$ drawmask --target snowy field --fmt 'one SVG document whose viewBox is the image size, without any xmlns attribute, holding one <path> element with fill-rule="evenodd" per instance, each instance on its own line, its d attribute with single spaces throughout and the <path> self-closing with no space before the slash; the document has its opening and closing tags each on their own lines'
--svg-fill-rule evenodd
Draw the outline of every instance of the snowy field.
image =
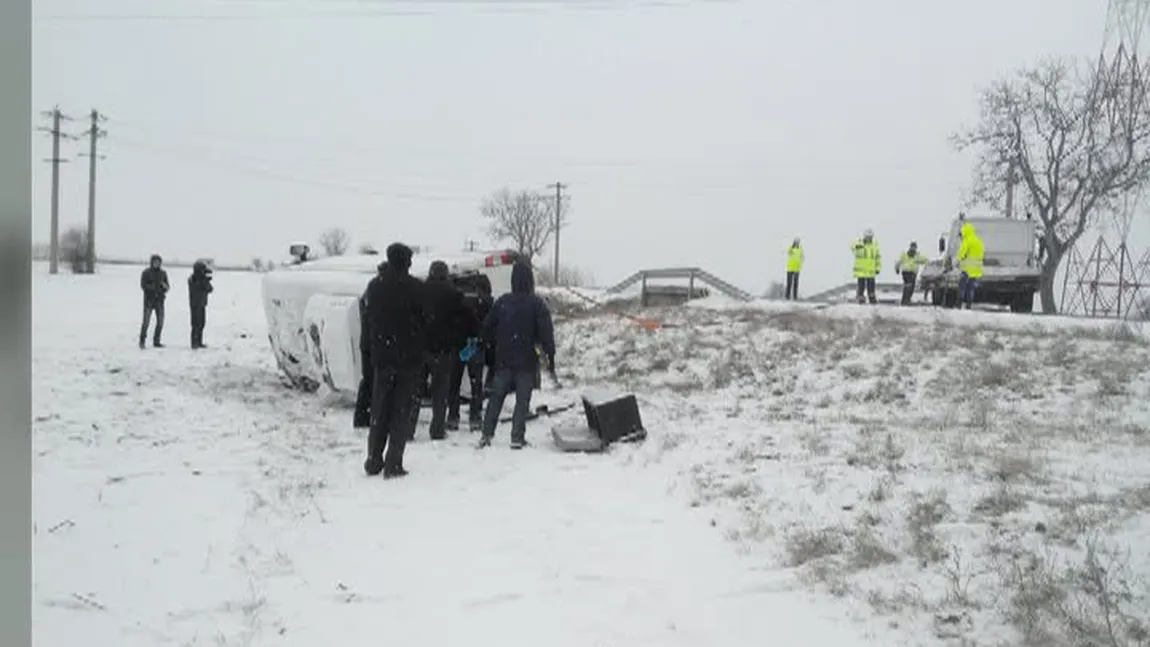
<svg viewBox="0 0 1150 647">
<path fill-rule="evenodd" d="M 650 439 L 600 455 L 560 455 L 548 443 L 549 420 L 531 423 L 528 451 L 511 452 L 502 426 L 493 449 L 477 453 L 466 431 L 432 445 L 423 426 L 405 461 L 413 475 L 398 482 L 362 476 L 364 441 L 345 411 L 281 387 L 267 343 L 256 274 L 218 272 L 208 314 L 207 351 L 191 352 L 183 269 L 172 271 L 165 350 L 135 348 L 139 316 L 138 268 L 108 268 L 98 277 L 49 276 L 37 265 L 34 282 L 35 628 L 37 645 L 455 645 L 983 645 L 1143 645 L 1150 613 L 1150 343 L 1146 329 L 1090 321 L 915 309 L 706 302 L 687 308 L 642 313 L 667 324 L 654 332 L 574 298 L 560 310 L 558 365 L 566 390 L 541 392 L 540 402 L 573 401 L 584 387 L 629 388 L 638 396 Z"/>
</svg>

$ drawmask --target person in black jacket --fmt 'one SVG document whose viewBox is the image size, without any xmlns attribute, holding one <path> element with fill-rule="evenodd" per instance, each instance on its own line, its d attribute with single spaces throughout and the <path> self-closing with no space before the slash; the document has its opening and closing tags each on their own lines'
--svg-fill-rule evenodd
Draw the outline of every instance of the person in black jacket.
<svg viewBox="0 0 1150 647">
<path fill-rule="evenodd" d="M 153 311 L 156 317 L 156 323 L 153 333 L 153 346 L 157 348 L 163 348 L 161 341 L 164 322 L 164 307 L 166 296 L 170 286 L 166 272 L 162 267 L 162 259 L 160 255 L 154 254 L 150 257 L 149 267 L 141 272 L 140 284 L 143 295 L 143 317 L 138 340 L 140 349 L 145 348 L 145 342 Z"/>
<path fill-rule="evenodd" d="M 408 475 L 403 463 L 404 452 L 413 420 L 411 408 L 414 404 L 426 349 L 425 303 L 424 285 L 409 274 L 413 252 L 410 247 L 396 242 L 387 248 L 387 267 L 378 280 L 370 282 L 367 291 L 367 322 L 370 335 L 370 358 L 373 369 L 371 428 L 368 437 L 368 456 L 364 466 L 366 474 L 373 476 L 383 472 L 385 479 Z"/>
<path fill-rule="evenodd" d="M 213 290 L 212 282 L 212 271 L 204 261 L 196 261 L 193 265 L 193 270 L 188 279 L 189 304 L 191 317 L 191 349 L 198 349 L 207 348 L 203 342 L 203 332 L 206 322 L 206 311 L 208 296 Z"/>
<path fill-rule="evenodd" d="M 385 260 L 377 266 L 377 273 L 370 281 L 358 301 L 360 328 L 360 335 L 359 344 L 361 367 L 361 378 L 358 389 L 353 417 L 353 428 L 369 428 L 371 423 L 371 411 L 373 376 L 373 370 L 370 357 L 371 337 L 368 319 L 367 297 L 372 283 L 378 282 L 388 267 Z"/>
<path fill-rule="evenodd" d="M 461 403 L 460 390 L 465 370 L 469 379 L 469 427 L 472 432 L 480 431 L 482 427 L 482 411 L 484 395 L 484 369 L 489 364 L 487 357 L 494 358 L 493 353 L 489 353 L 486 345 L 481 344 L 477 350 L 465 364 L 461 361 L 454 361 L 449 395 L 449 408 L 447 426 L 449 430 L 458 429 L 460 421 L 460 407 Z M 465 303 L 472 313 L 471 324 L 466 331 L 465 339 L 480 338 L 481 327 L 493 305 L 491 281 L 486 275 L 479 275 L 476 280 L 477 293 L 473 295 L 465 295 Z"/>
<path fill-rule="evenodd" d="M 449 391 L 454 365 L 459 363 L 458 352 L 466 342 L 467 332 L 478 326 L 473 319 L 473 313 L 467 309 L 462 292 L 452 283 L 448 266 L 442 260 L 431 263 L 429 275 L 425 284 L 428 323 L 427 336 L 427 365 L 430 370 L 430 394 L 432 401 L 432 417 L 430 425 L 430 436 L 434 441 L 446 438 L 446 422 Z"/>
<path fill-rule="evenodd" d="M 535 347 L 540 346 L 548 361 L 548 369 L 554 376 L 555 366 L 555 348 L 552 317 L 548 307 L 534 292 L 534 279 L 531 266 L 520 260 L 513 265 L 511 277 L 512 292 L 501 296 L 494 304 L 483 325 L 483 338 L 486 343 L 494 344 L 496 359 L 496 371 L 484 417 L 480 447 L 487 447 L 491 443 L 506 396 L 514 391 L 516 395 L 511 434 L 511 447 L 516 450 L 525 446 L 526 421 L 539 366 L 539 356 Z"/>
</svg>

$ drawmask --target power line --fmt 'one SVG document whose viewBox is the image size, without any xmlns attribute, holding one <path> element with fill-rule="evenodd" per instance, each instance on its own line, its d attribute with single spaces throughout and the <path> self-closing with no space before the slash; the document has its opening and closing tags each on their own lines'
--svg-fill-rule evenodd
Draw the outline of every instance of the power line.
<svg viewBox="0 0 1150 647">
<path fill-rule="evenodd" d="M 394 192 L 385 192 L 361 185 L 315 179 L 293 174 L 228 162 L 222 164 L 233 170 L 262 176 L 266 178 L 296 184 L 303 184 L 349 192 L 403 200 L 452 202 L 475 202 L 477 197 L 422 193 L 408 191 Z M 117 136 L 117 143 L 133 148 L 172 156 L 184 161 L 194 161 L 195 155 L 189 156 L 186 151 L 180 151 L 165 147 L 148 144 Z M 220 166 L 222 162 L 218 159 L 206 163 L 212 166 Z"/>
<path fill-rule="evenodd" d="M 612 1 L 578 0 L 439 0 L 414 1 L 397 0 L 377 0 L 373 2 L 364 1 L 345 3 L 364 7 L 362 9 L 283 11 L 281 3 L 251 3 L 264 9 L 275 5 L 275 11 L 264 11 L 253 13 L 224 13 L 52 14 L 33 16 L 33 22 L 61 23 L 72 22 L 131 22 L 136 21 L 201 22 L 262 20 L 270 18 L 344 18 L 409 17 L 442 15 L 445 9 L 465 9 L 488 14 L 513 15 L 539 15 L 544 10 L 559 10 L 579 12 L 621 13 L 628 10 L 681 8 L 696 5 L 730 4 L 739 0 L 616 0 Z M 228 7 L 245 4 L 230 1 Z M 307 4 L 320 5 L 333 4 L 316 2 Z"/>
</svg>

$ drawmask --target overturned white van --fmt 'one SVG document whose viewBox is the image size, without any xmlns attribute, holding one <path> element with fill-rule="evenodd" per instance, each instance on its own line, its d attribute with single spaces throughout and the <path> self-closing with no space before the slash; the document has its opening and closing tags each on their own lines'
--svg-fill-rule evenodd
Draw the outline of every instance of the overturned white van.
<svg viewBox="0 0 1150 647">
<path fill-rule="evenodd" d="M 304 390 L 315 391 L 323 384 L 333 392 L 354 397 L 361 375 L 359 346 L 360 332 L 358 300 L 384 258 L 380 255 L 364 254 L 308 260 L 267 273 L 262 280 L 262 299 L 268 326 L 269 341 L 278 366 L 291 385 Z M 520 256 L 509 249 L 490 252 L 471 252 L 440 254 L 419 251 L 413 258 L 411 272 L 416 278 L 425 279 L 432 261 L 441 260 L 447 263 L 457 284 L 466 289 L 469 277 L 485 274 L 492 284 L 493 296 L 497 297 L 511 290 L 511 266 Z"/>
</svg>

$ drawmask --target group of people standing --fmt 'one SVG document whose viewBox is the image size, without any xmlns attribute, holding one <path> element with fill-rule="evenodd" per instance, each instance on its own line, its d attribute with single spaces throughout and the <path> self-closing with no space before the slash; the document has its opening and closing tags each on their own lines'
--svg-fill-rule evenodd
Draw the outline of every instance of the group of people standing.
<svg viewBox="0 0 1150 647">
<path fill-rule="evenodd" d="M 546 358 L 548 371 L 555 373 L 555 348 L 552 317 L 546 305 L 535 293 L 532 266 L 520 260 L 512 267 L 511 292 L 493 300 L 490 281 L 480 276 L 477 295 L 466 295 L 455 285 L 445 262 L 434 261 L 424 282 L 410 275 L 413 249 L 399 242 L 388 246 L 385 259 L 360 298 L 362 374 L 353 425 L 369 428 L 365 471 L 369 476 L 400 477 L 409 474 L 403 463 L 406 443 L 414 438 L 424 389 L 431 397 L 430 437 L 440 441 L 460 426 L 460 389 L 465 372 L 469 380 L 469 429 L 481 432 L 479 448 L 490 446 L 506 397 L 513 391 L 516 395 L 511 434 L 511 448 L 525 447 L 527 415 L 540 366 L 540 353 Z"/>
<path fill-rule="evenodd" d="M 958 292 L 959 304 L 970 310 L 977 286 L 983 274 L 984 247 L 971 222 L 964 222 L 960 229 L 961 242 L 955 256 L 960 272 Z M 861 236 L 853 241 L 850 248 L 854 258 L 852 272 L 857 283 L 856 298 L 859 303 L 877 304 L 876 289 L 876 277 L 881 271 L 881 251 L 872 230 L 868 229 Z M 918 250 L 917 243 L 912 241 L 896 263 L 895 272 L 901 275 L 903 282 L 901 305 L 911 304 L 919 271 L 930 260 Z M 805 258 L 800 239 L 796 238 L 787 250 L 785 300 L 797 300 L 799 277 Z"/>
<path fill-rule="evenodd" d="M 144 350 L 153 314 L 155 318 L 155 325 L 152 331 L 152 346 L 158 348 L 163 348 L 162 337 L 165 318 L 165 301 L 170 288 L 167 272 L 163 267 L 162 257 L 158 254 L 153 254 L 150 258 L 148 267 L 141 272 L 140 285 L 143 295 L 143 312 L 138 341 L 139 348 Z M 193 264 L 192 273 L 187 280 L 191 326 L 190 344 L 192 349 L 207 348 L 203 341 L 203 333 L 206 322 L 206 312 L 208 296 L 213 291 L 212 280 L 213 272 L 204 261 L 197 261 Z"/>
</svg>

